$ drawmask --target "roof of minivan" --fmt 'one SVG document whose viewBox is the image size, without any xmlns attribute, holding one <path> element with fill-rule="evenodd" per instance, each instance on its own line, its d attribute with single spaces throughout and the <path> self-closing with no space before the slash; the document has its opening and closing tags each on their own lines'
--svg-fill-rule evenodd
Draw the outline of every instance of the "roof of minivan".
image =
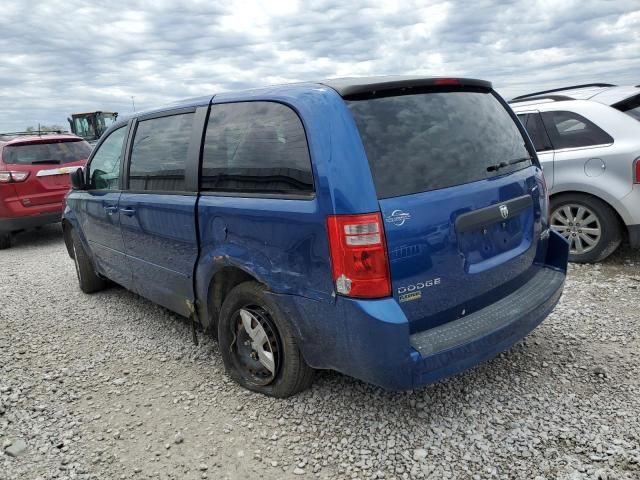
<svg viewBox="0 0 640 480">
<path fill-rule="evenodd" d="M 263 94 L 271 94 L 281 91 L 303 90 L 307 88 L 317 88 L 321 86 L 330 87 L 343 97 L 352 96 L 369 92 L 377 92 L 387 90 L 396 90 L 413 87 L 440 86 L 452 86 L 456 85 L 467 86 L 472 86 L 489 89 L 493 86 L 487 81 L 465 78 L 413 76 L 372 76 L 368 77 L 352 77 L 328 79 L 317 81 L 278 84 L 236 91 L 227 91 L 211 95 L 180 100 L 147 110 L 136 112 L 132 117 L 138 117 L 168 110 L 201 106 L 206 105 L 215 97 L 236 101 L 246 97 L 255 98 Z M 124 124 L 125 118 L 118 118 L 118 124 Z"/>
</svg>

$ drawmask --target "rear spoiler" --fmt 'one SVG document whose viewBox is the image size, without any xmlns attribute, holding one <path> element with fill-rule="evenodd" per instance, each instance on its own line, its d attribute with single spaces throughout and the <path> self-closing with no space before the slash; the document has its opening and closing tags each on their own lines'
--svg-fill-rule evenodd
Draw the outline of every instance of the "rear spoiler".
<svg viewBox="0 0 640 480">
<path fill-rule="evenodd" d="M 68 134 L 69 132 L 62 130 L 34 130 L 32 131 L 12 132 L 0 133 L 0 137 L 8 137 L 29 136 L 38 136 L 60 134 Z"/>
<path fill-rule="evenodd" d="M 415 93 L 432 88 L 445 88 L 455 90 L 468 88 L 486 90 L 492 90 L 492 85 L 489 81 L 465 78 L 435 77 L 428 78 L 414 77 L 390 76 L 388 77 L 350 78 L 325 80 L 321 83 L 335 90 L 341 97 L 351 100 L 387 96 L 397 93 L 406 94 Z"/>
</svg>

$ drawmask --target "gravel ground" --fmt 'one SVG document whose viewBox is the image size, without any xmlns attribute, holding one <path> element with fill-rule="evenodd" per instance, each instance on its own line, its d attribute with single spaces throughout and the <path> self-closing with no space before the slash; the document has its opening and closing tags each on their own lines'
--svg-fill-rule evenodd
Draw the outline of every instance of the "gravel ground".
<svg viewBox="0 0 640 480">
<path fill-rule="evenodd" d="M 66 254 L 58 226 L 18 236 L 15 247 L 0 254 L 0 479 L 112 479 L 285 478 L 580 479 L 640 479 L 640 253 L 623 249 L 601 266 L 572 266 L 563 299 L 553 314 L 530 336 L 499 357 L 464 374 L 412 392 L 391 393 L 333 372 L 321 372 L 311 389 L 289 400 L 275 400 L 242 390 L 225 376 L 216 343 L 202 338 L 199 347 L 192 344 L 190 327 L 171 313 L 118 287 L 90 296 L 80 293 L 72 263 Z"/>
</svg>

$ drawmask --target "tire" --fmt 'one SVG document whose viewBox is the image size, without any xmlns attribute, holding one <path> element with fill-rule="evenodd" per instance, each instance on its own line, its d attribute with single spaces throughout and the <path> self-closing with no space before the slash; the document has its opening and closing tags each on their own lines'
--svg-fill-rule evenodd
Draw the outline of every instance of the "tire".
<svg viewBox="0 0 640 480">
<path fill-rule="evenodd" d="M 595 197 L 582 194 L 562 194 L 551 198 L 551 227 L 570 241 L 570 248 L 569 261 L 579 263 L 592 263 L 602 261 L 614 252 L 620 244 L 622 239 L 622 231 L 620 222 L 616 214 L 609 205 Z"/>
<path fill-rule="evenodd" d="M 7 249 L 11 247 L 12 239 L 11 233 L 0 233 L 0 250 L 5 249 Z"/>
<path fill-rule="evenodd" d="M 78 234 L 75 230 L 71 230 L 73 257 L 80 288 L 83 292 L 88 294 L 102 290 L 107 287 L 108 282 L 97 275 L 95 271 L 92 263 L 81 242 Z"/>
<path fill-rule="evenodd" d="M 250 390 L 274 397 L 281 398 L 289 397 L 309 387 L 313 380 L 314 370 L 306 364 L 299 349 L 289 320 L 270 297 L 266 295 L 264 286 L 252 281 L 239 284 L 229 292 L 223 303 L 220 313 L 218 327 L 219 345 L 226 370 L 230 377 L 240 385 Z M 247 321 L 250 325 L 253 336 L 246 330 Z M 272 371 L 266 366 L 271 363 Z"/>
</svg>

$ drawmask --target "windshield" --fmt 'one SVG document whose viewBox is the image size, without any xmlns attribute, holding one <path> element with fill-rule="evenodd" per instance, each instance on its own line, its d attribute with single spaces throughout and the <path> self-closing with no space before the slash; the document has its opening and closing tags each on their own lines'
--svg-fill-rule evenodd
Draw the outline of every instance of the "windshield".
<svg viewBox="0 0 640 480">
<path fill-rule="evenodd" d="M 98 129 L 98 134 L 101 135 L 113 124 L 115 123 L 115 117 L 111 114 L 102 114 L 97 117 Z"/>
<path fill-rule="evenodd" d="M 450 91 L 350 101 L 346 102 L 357 124 L 371 168 L 378 198 L 386 198 L 439 189 L 498 176 L 530 166 L 531 162 L 524 140 L 515 122 L 504 107 L 492 93 L 475 91 Z"/>
<path fill-rule="evenodd" d="M 73 119 L 74 127 L 74 133 L 79 136 L 86 138 L 95 138 L 95 128 L 93 124 L 93 119 L 89 117 L 76 117 Z"/>
<path fill-rule="evenodd" d="M 68 141 L 53 143 L 41 143 L 6 146 L 3 151 L 3 160 L 5 164 L 24 164 L 52 163 L 61 164 L 75 162 L 79 160 L 83 160 L 88 158 L 91 151 L 91 148 L 87 142 L 79 140 Z"/>
</svg>

